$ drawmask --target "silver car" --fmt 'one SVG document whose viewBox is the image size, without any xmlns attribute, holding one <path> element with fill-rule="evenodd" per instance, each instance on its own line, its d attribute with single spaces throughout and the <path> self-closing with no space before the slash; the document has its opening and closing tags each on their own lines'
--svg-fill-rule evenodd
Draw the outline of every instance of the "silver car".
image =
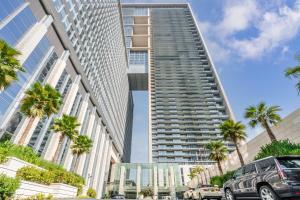
<svg viewBox="0 0 300 200">
<path fill-rule="evenodd" d="M 203 185 L 193 190 L 192 195 L 192 199 L 196 200 L 211 199 L 221 200 L 223 195 L 223 193 L 218 186 L 207 185 Z"/>
</svg>

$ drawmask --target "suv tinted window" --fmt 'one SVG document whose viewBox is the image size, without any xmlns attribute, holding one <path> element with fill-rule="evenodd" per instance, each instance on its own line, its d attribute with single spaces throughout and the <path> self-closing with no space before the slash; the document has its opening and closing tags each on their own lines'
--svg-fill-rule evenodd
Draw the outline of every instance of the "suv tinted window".
<svg viewBox="0 0 300 200">
<path fill-rule="evenodd" d="M 239 169 L 235 172 L 233 177 L 237 178 L 238 177 L 242 176 L 243 174 L 243 167 Z"/>
<path fill-rule="evenodd" d="M 246 166 L 245 167 L 244 174 L 247 175 L 251 174 L 255 172 L 256 172 L 255 164 L 250 164 Z"/>
<path fill-rule="evenodd" d="M 272 158 L 268 159 L 257 162 L 257 166 L 258 166 L 260 172 L 265 172 L 267 171 L 276 169 L 276 165 L 274 159 L 275 158 Z"/>
<path fill-rule="evenodd" d="M 300 158 L 290 158 L 286 157 L 288 158 L 277 158 L 278 161 L 283 169 L 286 168 L 300 168 Z"/>
</svg>

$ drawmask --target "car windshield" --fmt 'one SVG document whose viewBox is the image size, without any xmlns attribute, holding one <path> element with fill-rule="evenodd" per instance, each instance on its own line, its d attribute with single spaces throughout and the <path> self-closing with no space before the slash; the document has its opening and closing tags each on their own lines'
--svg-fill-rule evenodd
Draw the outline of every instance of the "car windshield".
<svg viewBox="0 0 300 200">
<path fill-rule="evenodd" d="M 278 160 L 282 168 L 287 168 L 291 169 L 296 168 L 300 168 L 300 157 L 298 158 L 278 158 Z"/>
</svg>

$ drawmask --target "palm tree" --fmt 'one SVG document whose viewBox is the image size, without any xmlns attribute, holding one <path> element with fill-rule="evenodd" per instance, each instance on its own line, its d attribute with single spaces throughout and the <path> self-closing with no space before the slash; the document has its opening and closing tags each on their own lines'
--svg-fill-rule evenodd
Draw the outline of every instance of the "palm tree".
<svg viewBox="0 0 300 200">
<path fill-rule="evenodd" d="M 230 140 L 234 143 L 240 162 L 242 166 L 244 165 L 244 161 L 239 148 L 239 141 L 244 140 L 246 139 L 245 126 L 240 122 L 235 122 L 232 120 L 227 120 L 220 125 L 221 134 L 222 134 L 225 140 Z"/>
<path fill-rule="evenodd" d="M 206 148 L 210 150 L 210 152 L 209 159 L 210 159 L 217 162 L 218 163 L 218 167 L 221 174 L 222 175 L 223 175 L 223 171 L 221 165 L 221 161 L 224 161 L 226 159 L 226 155 L 228 151 L 227 147 L 226 147 L 222 141 L 211 141 L 210 143 L 206 145 Z"/>
<path fill-rule="evenodd" d="M 78 160 L 79 156 L 85 153 L 89 153 L 91 148 L 92 148 L 93 144 L 92 140 L 87 136 L 85 135 L 80 135 L 74 140 L 74 144 L 71 146 L 72 152 L 72 153 L 75 157 L 75 163 L 73 171 L 75 171 L 77 170 Z"/>
<path fill-rule="evenodd" d="M 300 93 L 300 66 L 294 66 L 296 67 L 291 67 L 286 69 L 285 72 L 285 76 L 288 77 L 292 78 L 299 79 L 299 81 L 296 85 L 296 87 L 299 93 Z M 296 57 L 296 61 L 297 59 L 300 63 L 300 55 L 299 55 L 297 56 Z"/>
<path fill-rule="evenodd" d="M 193 167 L 191 170 L 190 174 L 187 176 L 191 177 L 189 178 L 192 179 L 202 172 L 203 171 L 203 167 L 201 166 L 195 166 L 197 167 Z"/>
<path fill-rule="evenodd" d="M 60 133 L 60 136 L 57 149 L 56 150 L 53 161 L 57 161 L 58 159 L 58 155 L 62 145 L 63 141 L 65 137 L 69 138 L 70 140 L 74 140 L 77 136 L 78 134 L 77 127 L 81 125 L 77 122 L 77 118 L 76 117 L 64 114 L 63 114 L 62 118 L 58 119 L 55 119 L 52 128 L 56 133 Z"/>
<path fill-rule="evenodd" d="M 4 90 L 4 89 L 10 85 L 13 81 L 18 80 L 17 73 L 18 71 L 25 72 L 25 70 L 21 65 L 19 61 L 16 57 L 21 54 L 20 53 L 20 52 L 12 47 L 3 40 L 0 39 L 0 91 Z"/>
<path fill-rule="evenodd" d="M 281 116 L 277 113 L 282 109 L 278 106 L 273 106 L 267 107 L 265 103 L 261 102 L 255 107 L 256 106 L 251 106 L 247 108 L 246 107 L 245 118 L 250 119 L 249 124 L 252 128 L 256 127 L 259 123 L 263 128 L 265 128 L 268 134 L 271 141 L 277 141 L 277 140 L 270 126 L 273 125 L 277 125 L 277 123 L 281 121 Z"/>
<path fill-rule="evenodd" d="M 32 85 L 25 93 L 25 97 L 22 99 L 21 104 L 20 111 L 29 118 L 29 121 L 18 143 L 21 145 L 23 145 L 29 133 L 29 131 L 36 117 L 41 118 L 45 116 L 49 117 L 50 115 L 55 114 L 58 112 L 62 102 L 60 93 L 49 85 L 47 84 L 44 86 L 37 82 Z"/>
</svg>

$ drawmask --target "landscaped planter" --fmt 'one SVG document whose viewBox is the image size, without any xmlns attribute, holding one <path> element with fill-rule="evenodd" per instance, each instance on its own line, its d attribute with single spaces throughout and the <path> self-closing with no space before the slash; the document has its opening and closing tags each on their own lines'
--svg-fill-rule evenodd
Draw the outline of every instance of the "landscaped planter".
<svg viewBox="0 0 300 200">
<path fill-rule="evenodd" d="M 76 197 L 77 193 L 77 188 L 75 187 L 64 184 L 58 183 L 53 184 L 49 185 L 45 185 L 22 180 L 19 189 L 18 188 L 15 194 L 15 197 L 20 198 L 24 198 L 42 193 L 43 194 L 47 195 L 51 194 L 54 198 L 69 198 Z"/>
<path fill-rule="evenodd" d="M 51 184 L 50 187 L 52 189 L 52 193 L 51 193 L 54 197 L 59 198 L 65 198 L 72 197 L 76 197 L 77 193 L 77 187 L 72 186 L 60 183 L 53 183 L 55 184 Z"/>
<path fill-rule="evenodd" d="M 77 187 L 72 186 L 60 183 L 54 183 L 49 185 L 45 185 L 37 183 L 22 180 L 20 186 L 17 190 L 15 194 L 16 197 L 20 198 L 24 198 L 42 193 L 43 194 L 47 195 L 51 194 L 54 198 L 71 198 L 76 197 L 77 193 Z M 7 162 L 2 164 L 0 164 L 0 173 L 4 174 L 11 177 L 16 177 L 16 174 L 18 170 L 24 167 L 29 166 L 35 167 L 39 169 L 46 170 L 44 169 L 39 167 L 19 159 L 14 157 L 9 157 Z"/>
<path fill-rule="evenodd" d="M 53 189 L 50 186 L 36 183 L 22 180 L 19 189 L 18 188 L 15 194 L 15 197 L 24 198 L 35 195 L 42 193 L 46 195 L 50 194 L 54 196 L 52 193 L 53 193 Z"/>
<path fill-rule="evenodd" d="M 0 173 L 2 173 L 6 175 L 11 177 L 15 177 L 18 170 L 19 169 L 26 166 L 31 166 L 35 167 L 39 169 L 43 169 L 30 163 L 24 161 L 20 159 L 13 157 L 9 157 L 7 162 L 0 164 Z"/>
</svg>

